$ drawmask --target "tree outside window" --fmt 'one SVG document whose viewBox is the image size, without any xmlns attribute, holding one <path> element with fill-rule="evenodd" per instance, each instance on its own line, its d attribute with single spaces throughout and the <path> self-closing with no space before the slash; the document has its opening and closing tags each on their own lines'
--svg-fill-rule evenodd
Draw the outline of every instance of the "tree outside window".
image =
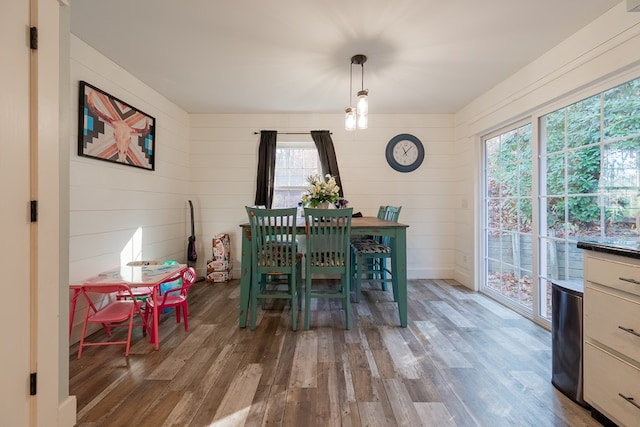
<svg viewBox="0 0 640 427">
<path fill-rule="evenodd" d="M 532 267 L 531 258 L 532 204 L 531 200 L 532 190 L 532 175 L 531 124 L 526 124 L 485 139 L 485 207 L 486 217 L 485 230 L 486 248 L 485 265 L 486 283 L 484 289 L 490 293 L 494 293 L 510 302 L 530 308 L 532 304 Z"/>
<path fill-rule="evenodd" d="M 640 189 L 640 87 L 640 79 L 636 79 L 543 116 L 540 120 L 540 149 L 541 181 L 540 208 L 541 222 L 539 235 L 540 243 L 540 286 L 541 304 L 541 316 L 551 318 L 550 294 L 551 284 L 554 280 L 583 280 L 582 251 L 576 248 L 577 241 L 595 239 L 634 240 L 638 238 L 638 220 Z"/>
</svg>

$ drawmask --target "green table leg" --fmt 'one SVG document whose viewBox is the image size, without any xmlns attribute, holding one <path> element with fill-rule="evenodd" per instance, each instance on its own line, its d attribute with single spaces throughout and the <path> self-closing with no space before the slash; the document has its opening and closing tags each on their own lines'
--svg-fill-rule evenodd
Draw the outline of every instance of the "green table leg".
<svg viewBox="0 0 640 427">
<path fill-rule="evenodd" d="M 401 327 L 407 327 L 407 270 L 406 247 L 406 228 L 402 227 L 395 229 L 395 236 L 391 239 L 392 251 L 393 255 L 391 259 L 392 267 L 392 282 L 394 298 L 397 302 Z"/>
<path fill-rule="evenodd" d="M 247 317 L 249 305 L 249 299 L 250 295 L 252 254 L 250 236 L 250 227 L 242 227 L 241 263 L 240 292 L 240 302 L 239 327 L 243 328 L 246 327 Z"/>
</svg>

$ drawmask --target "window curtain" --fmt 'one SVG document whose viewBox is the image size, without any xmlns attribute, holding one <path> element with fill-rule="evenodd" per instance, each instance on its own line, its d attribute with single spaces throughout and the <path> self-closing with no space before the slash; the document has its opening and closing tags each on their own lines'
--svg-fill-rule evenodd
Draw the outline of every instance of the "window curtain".
<svg viewBox="0 0 640 427">
<path fill-rule="evenodd" d="M 344 197 L 343 186 L 341 182 L 339 170 L 336 156 L 333 142 L 329 130 L 317 130 L 310 133 L 318 151 L 322 169 L 324 174 L 329 174 L 335 177 L 336 183 L 340 188 L 339 193 L 340 197 Z"/>
<path fill-rule="evenodd" d="M 257 181 L 254 205 L 263 205 L 267 208 L 271 208 L 273 199 L 276 157 L 276 153 L 277 131 L 267 130 L 262 130 L 260 134 L 260 140 L 258 156 Z"/>
</svg>

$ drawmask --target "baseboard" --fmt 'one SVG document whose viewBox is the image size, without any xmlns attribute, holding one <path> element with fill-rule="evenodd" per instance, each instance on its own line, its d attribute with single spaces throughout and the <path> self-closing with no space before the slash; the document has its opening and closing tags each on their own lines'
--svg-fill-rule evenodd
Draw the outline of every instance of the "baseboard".
<svg viewBox="0 0 640 427">
<path fill-rule="evenodd" d="M 426 268 L 422 269 L 408 269 L 407 274 L 407 279 L 449 279 L 453 278 L 454 270 L 443 268 L 442 269 L 436 268 L 432 268 L 430 269 Z"/>
<path fill-rule="evenodd" d="M 76 415 L 77 413 L 77 402 L 75 396 L 68 396 L 63 402 L 59 404 L 58 411 L 58 427 L 72 427 L 76 425 L 77 419 Z"/>
<path fill-rule="evenodd" d="M 452 278 L 461 284 L 470 289 L 474 290 L 473 280 L 472 279 L 472 275 L 467 273 L 462 272 L 458 270 L 456 270 L 453 275 Z"/>
</svg>

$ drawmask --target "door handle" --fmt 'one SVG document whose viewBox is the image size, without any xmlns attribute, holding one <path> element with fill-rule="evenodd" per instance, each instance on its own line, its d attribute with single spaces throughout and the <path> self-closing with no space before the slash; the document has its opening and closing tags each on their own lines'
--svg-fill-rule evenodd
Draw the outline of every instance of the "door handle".
<svg viewBox="0 0 640 427">
<path fill-rule="evenodd" d="M 622 394 L 623 393 L 618 393 L 618 395 L 637 408 L 640 409 L 640 405 L 638 405 L 635 401 L 633 397 L 628 397 Z"/>
<path fill-rule="evenodd" d="M 635 336 L 640 337 L 640 333 L 634 331 L 634 329 L 628 328 L 626 328 L 622 326 L 618 326 L 618 328 L 622 330 Z"/>
<path fill-rule="evenodd" d="M 634 280 L 636 279 L 621 277 L 619 277 L 619 280 L 635 284 L 639 284 L 640 286 L 640 281 Z"/>
</svg>

